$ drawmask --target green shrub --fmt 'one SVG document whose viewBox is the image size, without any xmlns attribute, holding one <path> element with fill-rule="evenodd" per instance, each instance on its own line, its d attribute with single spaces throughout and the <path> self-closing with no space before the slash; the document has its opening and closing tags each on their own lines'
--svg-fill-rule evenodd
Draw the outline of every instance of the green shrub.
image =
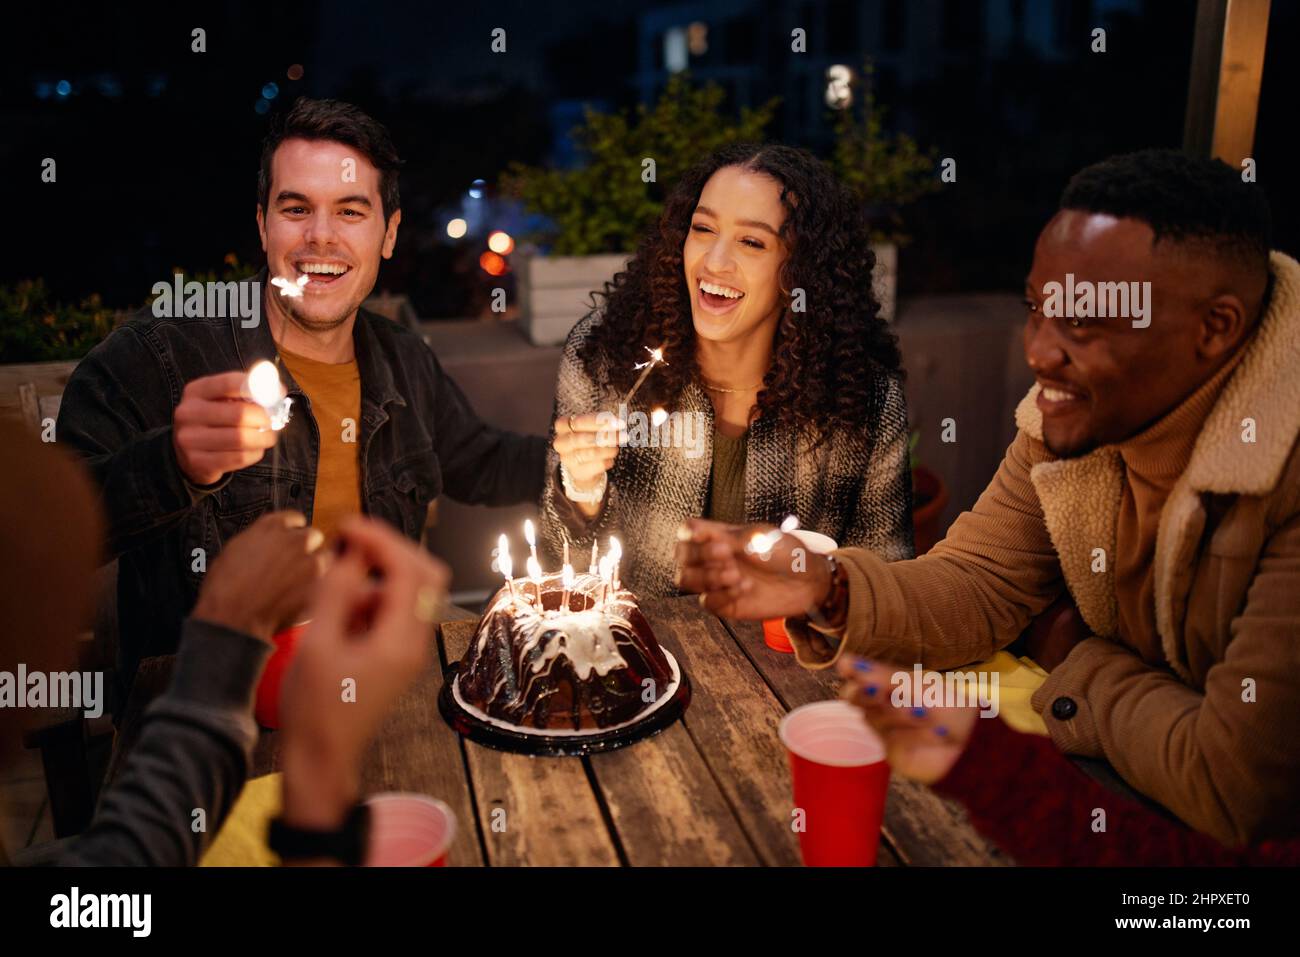
<svg viewBox="0 0 1300 957">
<path fill-rule="evenodd" d="M 121 322 L 119 312 L 105 306 L 98 294 L 92 294 L 73 305 L 56 302 L 43 279 L 19 280 L 14 285 L 0 285 L 0 363 L 56 361 L 81 358 Z"/>
<path fill-rule="evenodd" d="M 772 100 L 757 109 L 742 108 L 738 120 L 722 115 L 725 92 L 715 84 L 694 87 L 682 73 L 671 77 L 654 107 L 638 106 L 633 117 L 621 113 L 603 114 L 587 108 L 584 124 L 571 133 L 586 162 L 580 169 L 561 170 L 512 164 L 502 179 L 502 191 L 521 200 L 528 212 L 543 215 L 555 225 L 551 233 L 531 237 L 534 241 L 549 242 L 555 255 L 580 255 L 633 252 L 645 228 L 660 216 L 665 192 L 689 167 L 714 150 L 732 142 L 762 141 L 778 101 Z M 643 160 L 655 161 L 655 183 L 643 182 Z"/>
<path fill-rule="evenodd" d="M 17 281 L 14 285 L 0 284 L 0 363 L 18 363 L 80 359 L 137 309 L 152 302 L 152 296 L 141 304 L 120 311 L 106 306 L 97 292 L 73 304 L 58 302 L 42 278 Z M 255 268 L 242 262 L 232 253 L 223 258 L 222 268 L 193 273 L 177 268 L 168 273 L 183 272 L 187 282 L 231 281 L 245 278 L 255 272 Z"/>
<path fill-rule="evenodd" d="M 871 87 L 871 68 L 869 64 L 859 79 L 854 82 L 855 102 L 847 108 L 836 111 L 833 121 L 835 140 L 830 162 L 837 175 L 864 203 L 870 217 L 873 242 L 893 242 L 902 246 L 908 239 L 901 216 L 901 209 L 922 196 L 939 189 L 935 152 L 922 150 L 913 138 L 904 133 L 885 134 L 883 123 L 885 109 L 876 103 Z"/>
</svg>

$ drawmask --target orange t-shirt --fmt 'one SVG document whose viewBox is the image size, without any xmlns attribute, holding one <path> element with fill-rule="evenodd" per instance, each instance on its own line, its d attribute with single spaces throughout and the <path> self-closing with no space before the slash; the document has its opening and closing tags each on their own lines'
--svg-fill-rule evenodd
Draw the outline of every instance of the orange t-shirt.
<svg viewBox="0 0 1300 957">
<path fill-rule="evenodd" d="M 339 364 L 324 363 L 280 349 L 280 356 L 285 366 L 310 401 L 312 414 L 321 438 L 311 524 L 331 539 L 343 517 L 361 512 L 360 482 L 358 456 L 360 421 L 360 379 L 356 360 Z"/>
</svg>

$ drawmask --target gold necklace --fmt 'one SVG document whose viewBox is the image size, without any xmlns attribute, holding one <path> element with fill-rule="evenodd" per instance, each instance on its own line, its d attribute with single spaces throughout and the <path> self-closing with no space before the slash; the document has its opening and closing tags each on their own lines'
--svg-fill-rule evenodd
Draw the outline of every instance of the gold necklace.
<svg viewBox="0 0 1300 957">
<path fill-rule="evenodd" d="M 761 387 L 764 384 L 761 382 L 751 387 L 738 389 L 728 388 L 712 385 L 707 380 L 703 380 L 706 389 L 717 392 L 730 394 L 751 392 Z"/>
</svg>

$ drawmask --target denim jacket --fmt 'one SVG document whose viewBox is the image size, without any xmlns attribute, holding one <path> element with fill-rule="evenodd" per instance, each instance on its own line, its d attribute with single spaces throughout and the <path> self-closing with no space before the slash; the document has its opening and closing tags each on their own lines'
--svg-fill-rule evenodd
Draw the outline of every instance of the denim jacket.
<svg viewBox="0 0 1300 957">
<path fill-rule="evenodd" d="M 126 692 L 140 658 L 176 651 L 182 621 L 194 604 L 204 572 L 226 542 L 271 508 L 295 508 L 311 519 L 321 434 L 308 399 L 281 364 L 281 377 L 294 400 L 291 420 L 261 461 L 200 489 L 182 474 L 172 444 L 172 416 L 186 382 L 199 377 L 251 367 L 258 359 L 276 359 L 276 346 L 265 319 L 248 329 L 240 318 L 158 318 L 147 312 L 112 333 L 77 366 L 65 390 L 56 429 L 57 439 L 81 455 L 100 488 L 108 518 L 110 555 L 118 558 L 119 691 Z M 360 309 L 353 331 L 361 388 L 361 414 L 356 426 L 362 509 L 419 540 L 430 504 L 440 493 L 467 504 L 501 505 L 538 501 L 543 487 L 546 447 L 543 437 L 519 435 L 484 424 L 420 337 L 390 321 Z"/>
</svg>

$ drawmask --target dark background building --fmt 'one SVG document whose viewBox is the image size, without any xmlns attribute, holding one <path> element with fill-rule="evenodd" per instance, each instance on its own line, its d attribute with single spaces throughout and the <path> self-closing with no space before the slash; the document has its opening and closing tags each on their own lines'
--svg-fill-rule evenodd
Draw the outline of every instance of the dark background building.
<svg viewBox="0 0 1300 957">
<path fill-rule="evenodd" d="M 381 270 L 381 286 L 409 295 L 423 318 L 474 314 L 484 280 L 476 262 L 483 240 L 448 241 L 447 212 L 464 206 L 471 185 L 492 201 L 498 176 L 510 161 L 581 163 L 566 135 L 586 106 L 622 110 L 652 100 L 672 73 L 686 68 L 694 79 L 724 85 L 734 108 L 780 97 L 772 137 L 827 153 L 832 133 L 824 97 L 828 67 L 873 65 L 872 84 L 888 124 L 958 163 L 958 180 L 909 209 L 901 271 L 902 293 L 1018 288 L 1036 235 L 1071 172 L 1108 154 L 1149 146 L 1178 146 L 1182 139 L 1196 3 L 1188 0 L 730 0 L 678 4 L 576 0 L 561 3 L 433 4 L 395 1 L 267 4 L 230 0 L 179 11 L 167 3 L 28 5 L 8 13 L 6 56 L 0 64 L 1 160 L 13 201 L 0 284 L 41 276 L 62 300 L 97 292 L 117 308 L 141 303 L 160 276 L 218 268 L 230 252 L 247 264 L 261 262 L 253 216 L 257 154 L 268 116 L 302 94 L 350 98 L 389 124 L 408 163 L 402 182 L 404 214 L 397 256 Z M 1300 4 L 1273 3 L 1256 138 L 1259 180 L 1273 198 L 1279 248 L 1300 252 L 1300 229 L 1288 212 L 1300 206 L 1294 175 L 1296 60 L 1286 48 L 1300 27 Z M 495 26 L 507 29 L 508 52 L 494 55 L 488 46 Z M 41 161 L 57 159 L 57 183 L 40 182 Z M 791 29 L 806 30 L 807 53 L 791 53 Z M 1107 29 L 1107 52 L 1089 50 L 1094 27 Z M 192 52 L 191 30 L 206 30 L 206 53 Z M 483 215 L 518 219 L 510 208 L 490 203 Z"/>
</svg>

